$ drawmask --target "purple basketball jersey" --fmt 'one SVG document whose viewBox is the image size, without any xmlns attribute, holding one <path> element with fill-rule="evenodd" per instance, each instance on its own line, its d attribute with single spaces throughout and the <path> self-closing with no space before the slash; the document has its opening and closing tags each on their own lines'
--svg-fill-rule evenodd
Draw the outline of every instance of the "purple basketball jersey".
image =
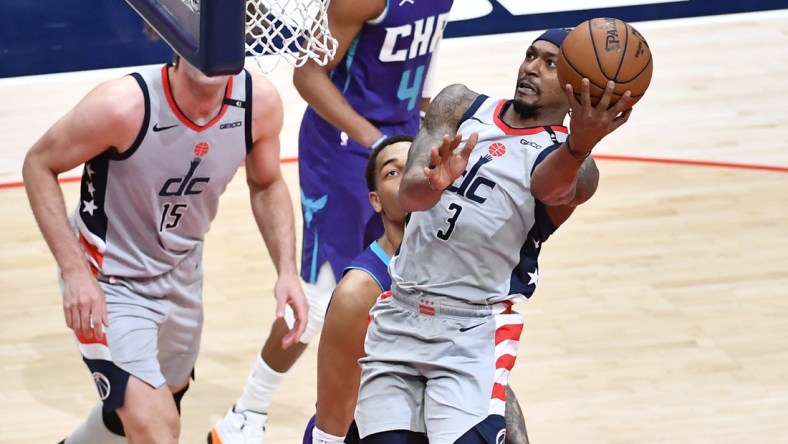
<svg viewBox="0 0 788 444">
<path fill-rule="evenodd" d="M 389 124 L 407 121 L 417 114 L 428 66 L 446 25 L 453 0 L 391 0 L 388 4 L 385 12 L 378 20 L 366 23 L 350 46 L 345 57 L 330 74 L 332 81 L 353 108 L 373 123 L 384 123 Z M 392 85 L 382 89 L 380 85 Z"/>
</svg>

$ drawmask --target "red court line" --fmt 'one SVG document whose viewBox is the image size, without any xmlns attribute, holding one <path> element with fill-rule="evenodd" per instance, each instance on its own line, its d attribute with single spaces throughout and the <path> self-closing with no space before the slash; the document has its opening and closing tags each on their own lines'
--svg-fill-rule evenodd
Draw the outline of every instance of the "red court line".
<svg viewBox="0 0 788 444">
<path fill-rule="evenodd" d="M 24 183 L 21 181 L 14 182 L 0 183 L 0 189 L 12 188 L 23 187 Z M 76 182 L 80 180 L 80 177 L 66 177 L 64 178 L 60 178 L 58 182 L 65 183 Z M 279 161 L 282 163 L 293 163 L 298 161 L 297 157 L 292 158 L 284 158 Z"/>
<path fill-rule="evenodd" d="M 669 164 L 711 167 L 728 168 L 782 172 L 788 172 L 788 167 L 784 166 L 776 166 L 720 162 L 681 159 L 659 158 L 602 154 L 593 154 L 594 159 L 603 160 L 611 160 Z M 19 181 L 17 182 L 0 183 L 0 189 L 23 187 L 23 182 Z M 80 177 L 68 177 L 60 179 L 60 183 L 76 182 L 80 180 Z M 298 157 L 280 159 L 281 163 L 293 163 L 298 162 Z"/>
<path fill-rule="evenodd" d="M 784 172 L 788 172 L 788 167 L 782 166 L 775 166 L 750 164 L 719 162 L 697 160 L 679 159 L 661 158 L 600 154 L 593 154 L 593 159 L 608 160 L 615 160 L 641 162 L 658 163 L 682 165 L 699 166 L 715 167 L 771 171 Z"/>
</svg>

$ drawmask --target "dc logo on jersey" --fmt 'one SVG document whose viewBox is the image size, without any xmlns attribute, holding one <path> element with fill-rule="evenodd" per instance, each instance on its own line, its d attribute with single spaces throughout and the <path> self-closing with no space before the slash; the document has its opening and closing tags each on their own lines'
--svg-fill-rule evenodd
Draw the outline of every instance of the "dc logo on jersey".
<svg viewBox="0 0 788 444">
<path fill-rule="evenodd" d="M 94 372 L 92 375 L 98 391 L 101 401 L 106 400 L 109 396 L 111 389 L 110 382 L 106 376 L 99 372 Z"/>
<path fill-rule="evenodd" d="M 196 169 L 204 157 L 208 154 L 210 147 L 208 143 L 204 142 L 196 144 L 193 151 L 195 156 L 191 162 L 189 169 L 185 176 L 181 178 L 171 178 L 167 180 L 159 192 L 159 196 L 169 197 L 170 196 L 196 195 L 201 193 L 204 189 L 196 187 L 200 184 L 210 182 L 210 177 L 193 177 Z"/>
<path fill-rule="evenodd" d="M 454 192 L 473 201 L 481 204 L 485 202 L 489 193 L 497 184 L 493 181 L 484 177 L 478 176 L 479 169 L 487 163 L 493 160 L 492 154 L 486 154 L 478 159 L 478 160 L 470 170 L 463 173 L 463 179 L 459 187 L 449 186 L 448 191 Z M 484 195 L 480 194 L 481 188 L 489 188 L 489 192 Z M 497 153 L 500 150 L 496 149 Z M 490 148 L 492 149 L 492 144 Z"/>
<path fill-rule="evenodd" d="M 495 440 L 496 444 L 504 444 L 506 435 L 506 430 L 505 428 L 500 430 L 496 436 Z"/>
</svg>

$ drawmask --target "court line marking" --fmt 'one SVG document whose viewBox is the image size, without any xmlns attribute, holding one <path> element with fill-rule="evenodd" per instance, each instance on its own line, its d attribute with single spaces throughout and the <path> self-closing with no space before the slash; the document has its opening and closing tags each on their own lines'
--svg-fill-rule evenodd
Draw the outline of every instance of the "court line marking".
<svg viewBox="0 0 788 444">
<path fill-rule="evenodd" d="M 603 154 L 594 154 L 592 157 L 596 160 L 627 161 L 633 162 L 654 163 L 673 165 L 678 165 L 708 167 L 739 169 L 758 171 L 766 171 L 788 173 L 788 166 L 778 166 L 755 164 L 750 164 L 719 162 L 685 159 L 660 158 L 652 157 L 631 156 Z M 25 182 L 19 181 L 0 183 L 0 189 L 7 189 L 23 187 Z M 68 183 L 80 181 L 82 177 L 64 177 L 59 179 L 59 183 Z M 280 163 L 284 164 L 298 162 L 298 157 L 280 159 Z"/>
</svg>

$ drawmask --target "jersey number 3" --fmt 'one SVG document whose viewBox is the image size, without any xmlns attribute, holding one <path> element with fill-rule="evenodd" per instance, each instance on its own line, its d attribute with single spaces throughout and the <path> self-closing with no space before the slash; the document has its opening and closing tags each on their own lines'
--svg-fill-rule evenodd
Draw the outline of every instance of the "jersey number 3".
<svg viewBox="0 0 788 444">
<path fill-rule="evenodd" d="M 455 227 L 457 220 L 460 215 L 463 207 L 455 203 L 451 203 L 448 208 L 449 210 L 454 211 L 453 215 L 447 219 L 448 226 L 445 230 L 441 229 L 437 231 L 437 238 L 444 240 L 448 240 L 452 233 Z"/>
</svg>

